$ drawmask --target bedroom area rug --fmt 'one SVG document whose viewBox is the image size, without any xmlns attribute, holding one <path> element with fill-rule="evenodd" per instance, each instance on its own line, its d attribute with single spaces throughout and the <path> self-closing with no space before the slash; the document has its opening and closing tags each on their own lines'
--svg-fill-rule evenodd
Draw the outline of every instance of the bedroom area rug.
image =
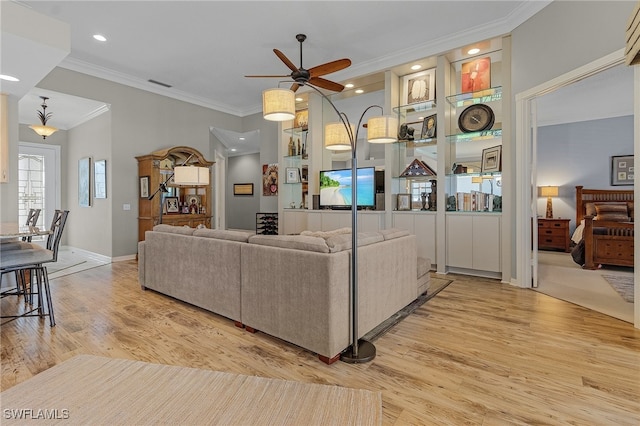
<svg viewBox="0 0 640 426">
<path fill-rule="evenodd" d="M 634 276 L 607 275 L 601 275 L 616 291 L 626 302 L 630 303 L 634 302 Z"/>
<path fill-rule="evenodd" d="M 49 424 L 55 422 L 78 425 L 100 424 L 109 425 L 141 425 L 174 424 L 195 425 L 200 424 L 225 425 L 382 425 L 382 393 L 360 389 L 235 374 L 224 372 L 86 355 L 78 355 L 2 392 L 0 396 L 0 403 L 3 414 L 2 424 Z"/>
</svg>

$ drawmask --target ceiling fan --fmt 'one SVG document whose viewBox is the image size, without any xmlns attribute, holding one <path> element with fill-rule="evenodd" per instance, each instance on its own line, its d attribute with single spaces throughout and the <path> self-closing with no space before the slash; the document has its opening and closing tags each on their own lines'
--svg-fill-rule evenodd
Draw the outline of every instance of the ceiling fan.
<svg viewBox="0 0 640 426">
<path fill-rule="evenodd" d="M 282 52 L 277 49 L 273 49 L 274 52 L 287 67 L 293 71 L 288 75 L 249 75 L 244 77 L 257 78 L 281 78 L 290 77 L 296 82 L 291 86 L 291 90 L 295 92 L 300 86 L 306 84 L 333 91 L 340 92 L 344 89 L 344 85 L 319 77 L 321 76 L 341 70 L 351 65 L 351 59 L 341 59 L 330 62 L 307 69 L 303 68 L 302 63 L 302 44 L 306 39 L 306 35 L 297 33 L 296 38 L 300 44 L 300 68 L 296 67 Z"/>
</svg>

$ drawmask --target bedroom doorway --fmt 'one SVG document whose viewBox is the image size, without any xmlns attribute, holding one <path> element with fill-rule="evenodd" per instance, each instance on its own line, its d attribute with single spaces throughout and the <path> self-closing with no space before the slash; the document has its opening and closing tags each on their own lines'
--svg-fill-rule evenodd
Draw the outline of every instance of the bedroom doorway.
<svg viewBox="0 0 640 426">
<path fill-rule="evenodd" d="M 546 116 L 560 116 L 550 109 L 547 100 L 559 96 L 604 75 L 617 67 L 624 67 L 622 50 L 601 59 L 516 96 L 516 118 L 521 140 L 517 145 L 524 148 L 516 151 L 516 163 L 521 169 L 529 171 L 517 177 L 517 188 L 523 195 L 518 201 L 517 237 L 518 241 L 517 268 L 520 286 L 533 288 L 556 297 L 632 322 L 638 327 L 638 308 L 622 299 L 602 277 L 602 271 L 586 271 L 573 262 L 569 254 L 559 251 L 538 250 L 537 233 L 531 233 L 531 225 L 536 230 L 538 216 L 545 216 L 546 198 L 539 198 L 538 186 L 555 185 L 560 187 L 560 197 L 553 200 L 553 216 L 571 219 L 571 234 L 575 228 L 575 185 L 584 185 L 589 188 L 598 188 L 602 183 L 595 182 L 592 168 L 581 176 L 574 167 L 554 168 L 554 173 L 545 175 L 545 167 L 550 160 L 540 150 L 545 148 L 538 145 L 546 126 L 560 125 L 560 123 L 544 123 Z M 589 153 L 584 149 L 569 146 L 564 148 L 583 159 L 588 155 L 609 159 L 610 153 Z M 625 270 L 612 270 L 610 275 L 626 276 L 627 281 L 633 283 L 633 267 Z M 562 158 L 561 142 L 556 141 L 554 156 Z M 627 72 L 631 71 L 630 86 L 634 86 L 633 70 L 626 68 Z M 574 117 L 575 122 L 590 120 L 588 118 Z M 607 306 L 607 291 L 613 303 Z M 631 136 L 631 154 L 633 154 L 633 136 Z M 630 121 L 634 120 L 632 106 Z M 635 92 L 627 87 L 627 93 Z M 604 143 L 601 147 L 612 148 Z"/>
</svg>

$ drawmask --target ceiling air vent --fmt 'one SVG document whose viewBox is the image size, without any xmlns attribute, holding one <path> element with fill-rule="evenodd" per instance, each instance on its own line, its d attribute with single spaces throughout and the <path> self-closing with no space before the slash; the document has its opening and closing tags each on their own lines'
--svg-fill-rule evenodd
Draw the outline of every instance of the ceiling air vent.
<svg viewBox="0 0 640 426">
<path fill-rule="evenodd" d="M 149 78 L 148 82 L 162 86 L 167 88 L 171 88 L 173 86 L 156 80 L 150 79 Z"/>
</svg>

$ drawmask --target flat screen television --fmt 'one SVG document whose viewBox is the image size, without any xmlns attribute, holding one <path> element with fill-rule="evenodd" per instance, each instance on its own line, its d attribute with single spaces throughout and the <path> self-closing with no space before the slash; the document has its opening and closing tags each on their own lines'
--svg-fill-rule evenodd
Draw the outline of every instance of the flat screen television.
<svg viewBox="0 0 640 426">
<path fill-rule="evenodd" d="M 330 170 L 320 171 L 320 208 L 345 209 L 350 209 L 352 205 L 352 169 L 338 169 L 336 170 Z M 375 207 L 375 167 L 357 168 L 357 204 L 358 208 Z"/>
</svg>

